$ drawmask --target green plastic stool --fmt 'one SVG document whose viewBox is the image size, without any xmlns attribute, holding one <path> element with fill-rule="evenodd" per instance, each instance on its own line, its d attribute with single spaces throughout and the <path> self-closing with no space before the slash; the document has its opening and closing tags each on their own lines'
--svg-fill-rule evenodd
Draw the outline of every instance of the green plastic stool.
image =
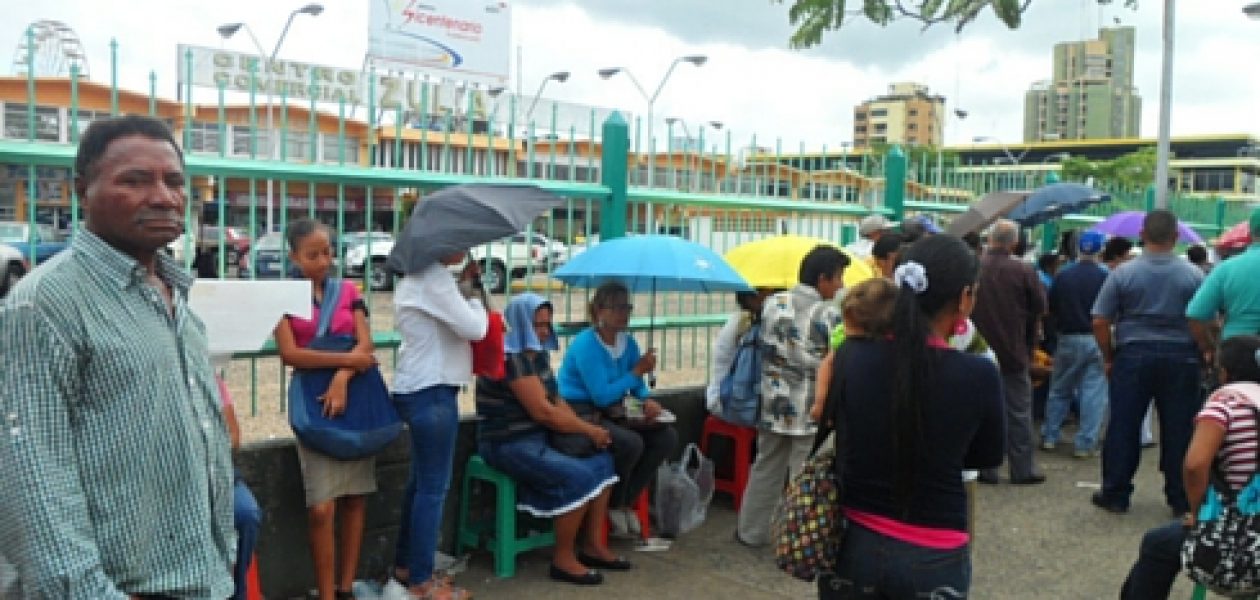
<svg viewBox="0 0 1260 600">
<path fill-rule="evenodd" d="M 456 554 L 461 554 L 467 548 L 479 548 L 484 534 L 488 534 L 486 546 L 494 556 L 494 572 L 497 577 L 510 578 L 516 574 L 515 559 L 518 554 L 538 548 L 555 545 L 555 537 L 548 521 L 547 531 L 527 533 L 524 537 L 517 537 L 516 484 L 511 478 L 487 465 L 479 455 L 473 455 L 468 460 L 463 480 L 456 548 Z M 470 522 L 470 502 L 473 479 L 483 481 L 495 487 L 495 512 L 493 522 L 482 520 Z"/>
</svg>

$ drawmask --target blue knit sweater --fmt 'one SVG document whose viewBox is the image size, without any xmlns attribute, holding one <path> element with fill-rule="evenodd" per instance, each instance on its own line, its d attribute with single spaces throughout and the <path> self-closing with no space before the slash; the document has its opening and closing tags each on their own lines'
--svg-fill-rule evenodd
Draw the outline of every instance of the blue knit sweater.
<svg viewBox="0 0 1260 600">
<path fill-rule="evenodd" d="M 637 344 L 632 336 L 627 336 L 625 350 L 620 358 L 615 360 L 599 340 L 594 329 L 589 327 L 573 338 L 565 352 L 557 378 L 560 396 L 570 403 L 591 403 L 600 408 L 606 407 L 623 399 L 628 392 L 639 398 L 646 398 L 650 391 L 641 377 L 634 374 L 632 370 L 641 357 Z"/>
</svg>

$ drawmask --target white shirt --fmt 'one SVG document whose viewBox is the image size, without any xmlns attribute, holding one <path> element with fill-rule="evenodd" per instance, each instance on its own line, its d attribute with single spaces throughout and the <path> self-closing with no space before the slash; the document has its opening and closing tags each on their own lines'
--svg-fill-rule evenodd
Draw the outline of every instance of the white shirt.
<svg viewBox="0 0 1260 600">
<path fill-rule="evenodd" d="M 395 325 L 402 338 L 393 384 L 394 393 L 410 393 L 438 385 L 464 385 L 471 379 L 472 359 L 470 342 L 485 338 L 488 326 L 487 312 L 479 299 L 465 299 L 459 290 L 455 279 L 443 264 L 436 263 L 417 273 L 408 275 L 399 281 L 394 294 Z"/>
<path fill-rule="evenodd" d="M 706 409 L 712 413 L 721 413 L 720 391 L 722 379 L 729 373 L 737 353 L 740 339 L 747 330 L 750 323 L 749 315 L 741 310 L 731 316 L 718 333 L 712 348 L 712 362 L 709 383 L 706 389 Z"/>
<path fill-rule="evenodd" d="M 873 248 L 874 241 L 869 238 L 862 237 L 847 245 L 845 249 L 851 253 L 855 258 L 862 259 L 867 259 L 871 257 Z"/>
</svg>

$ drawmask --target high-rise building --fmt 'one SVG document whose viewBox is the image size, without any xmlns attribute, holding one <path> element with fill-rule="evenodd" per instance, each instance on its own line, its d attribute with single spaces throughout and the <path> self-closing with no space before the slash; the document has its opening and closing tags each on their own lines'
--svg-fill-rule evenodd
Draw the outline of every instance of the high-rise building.
<svg viewBox="0 0 1260 600">
<path fill-rule="evenodd" d="M 1135 138 L 1140 135 L 1141 100 L 1133 84 L 1135 35 L 1134 27 L 1101 28 L 1098 39 L 1056 44 L 1054 52 L 1053 79 L 1034 83 L 1025 99 L 1024 142 L 1061 139 Z"/>
<path fill-rule="evenodd" d="M 855 107 L 853 146 L 857 148 L 867 148 L 878 143 L 940 146 L 943 139 L 944 113 L 944 96 L 930 94 L 927 86 L 909 82 L 891 84 L 888 94 L 871 99 Z"/>
</svg>

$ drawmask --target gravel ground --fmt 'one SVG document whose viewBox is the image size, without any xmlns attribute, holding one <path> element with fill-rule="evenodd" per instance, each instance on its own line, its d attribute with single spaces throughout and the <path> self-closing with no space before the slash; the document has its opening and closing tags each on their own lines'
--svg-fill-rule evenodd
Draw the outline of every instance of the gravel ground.
<svg viewBox="0 0 1260 600">
<path fill-rule="evenodd" d="M 1099 479 L 1099 459 L 1073 459 L 1068 448 L 1055 453 L 1039 452 L 1038 459 L 1049 480 L 1039 486 L 980 485 L 977 495 L 977 518 L 972 557 L 973 583 L 970 597 L 979 600 L 1088 600 L 1116 598 L 1146 529 L 1165 523 L 1171 517 L 1162 500 L 1162 475 L 1157 471 L 1158 449 L 1144 450 L 1130 513 L 1117 516 L 1093 507 L 1088 500 Z M 493 577 L 491 556 L 483 551 L 474 554 L 467 571 L 455 579 L 481 599 L 538 598 L 561 600 L 598 597 L 604 599 L 681 598 L 748 599 L 774 598 L 799 599 L 816 597 L 814 588 L 776 571 L 770 549 L 751 550 L 732 541 L 736 516 L 728 499 L 719 493 L 702 528 L 681 537 L 667 553 L 635 553 L 626 541 L 619 546 L 637 566 L 632 572 L 609 574 L 597 593 L 551 582 L 546 578 L 549 550 L 535 551 L 518 560 L 518 575 L 509 581 Z M 1189 599 L 1192 585 L 1183 576 L 1176 585 L 1170 598 Z"/>
</svg>

